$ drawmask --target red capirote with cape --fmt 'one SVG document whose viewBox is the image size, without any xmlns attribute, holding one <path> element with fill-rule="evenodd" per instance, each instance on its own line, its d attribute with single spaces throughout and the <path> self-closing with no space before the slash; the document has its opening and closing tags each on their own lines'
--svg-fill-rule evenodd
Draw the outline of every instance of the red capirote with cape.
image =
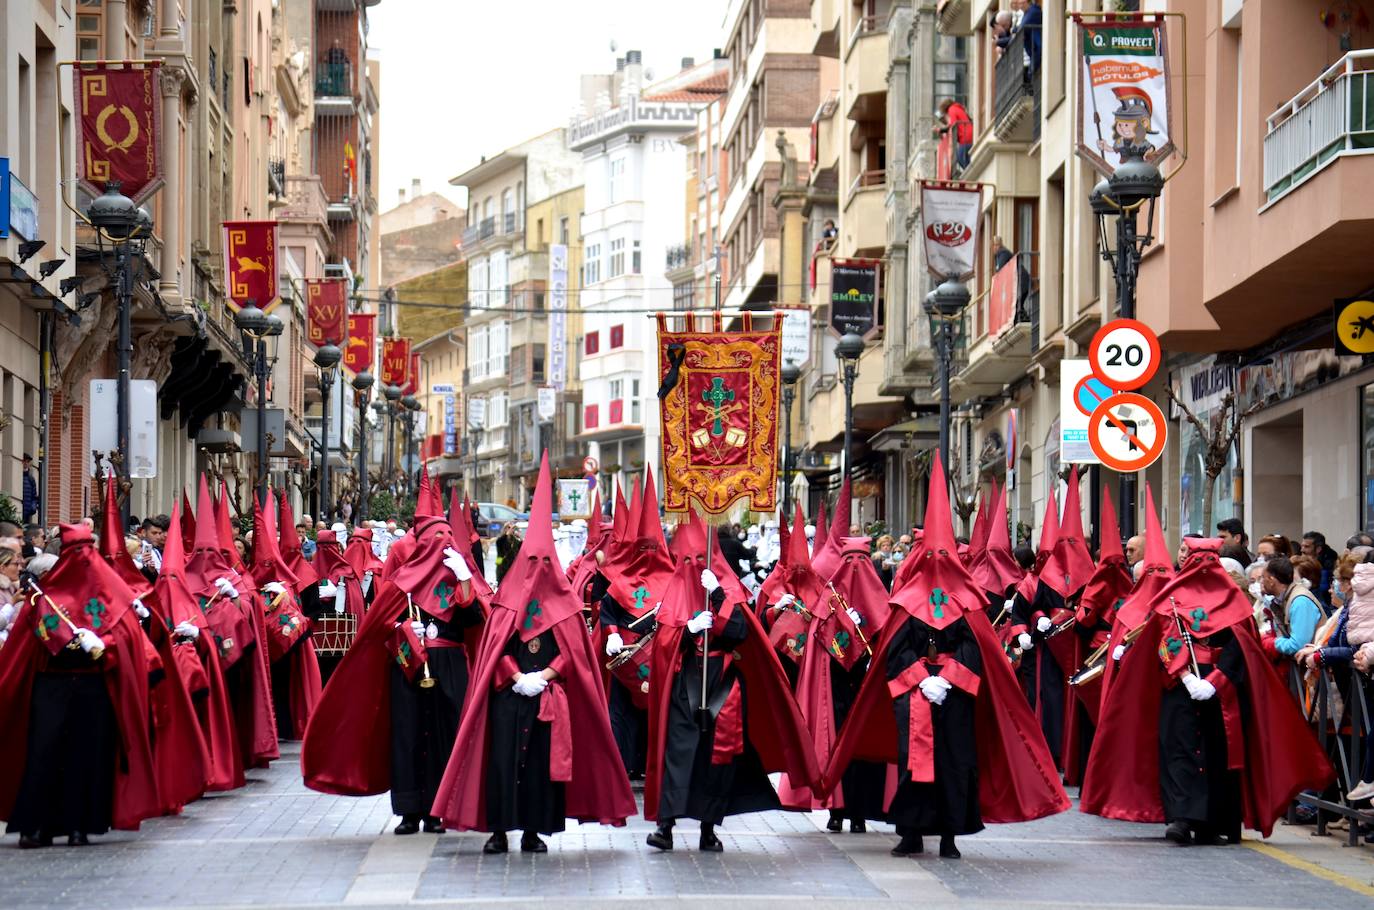
<svg viewBox="0 0 1374 910">
<path fill-rule="evenodd" d="M 105 653 L 98 663 L 115 715 L 118 744 L 113 775 L 111 826 L 123 830 L 137 830 L 142 820 L 162 814 L 164 806 L 159 793 L 149 725 L 149 684 L 143 632 L 131 604 L 134 595 L 96 552 L 91 532 L 82 525 L 61 525 L 62 549 L 57 564 L 41 578 L 42 590 L 79 626 L 91 627 L 105 642 Z M 0 774 L 0 819 L 11 819 L 26 767 L 33 688 L 36 676 L 47 669 L 52 655 L 40 634 L 47 618 L 57 616 L 40 596 L 17 611 L 7 644 L 0 651 Z"/>
<path fill-rule="evenodd" d="M 467 699 L 455 744 L 432 810 L 448 828 L 460 830 L 490 830 L 487 824 L 486 785 L 490 743 L 488 737 L 490 694 L 505 681 L 504 652 L 513 635 L 526 642 L 549 631 L 555 636 L 560 656 L 559 677 L 542 692 L 540 714 L 551 715 L 551 768 L 565 786 L 565 816 L 572 819 L 621 826 L 637 809 L 610 727 L 597 655 L 583 619 L 580 600 L 573 592 L 554 552 L 551 523 L 552 489 L 547 452 L 543 457 L 526 536 L 517 557 L 497 590 L 472 669 Z"/>
<path fill-rule="evenodd" d="M 723 626 L 736 612 L 742 616 L 749 629 L 735 653 L 725 658 L 742 677 L 746 693 L 743 716 L 731 711 L 729 698 L 716 719 L 717 751 L 722 741 L 745 735 L 758 754 L 765 773 L 784 772 L 800 787 L 819 784 L 819 770 L 806 722 L 790 691 L 786 675 L 762 625 L 741 596 L 732 597 L 722 581 L 727 596 L 717 615 L 717 624 Z M 704 606 L 707 597 L 699 577 L 706 566 L 704 548 L 699 557 L 680 560 L 668 585 L 656 619 L 658 626 L 652 645 L 650 680 L 649 741 L 645 775 L 644 817 L 657 821 L 673 682 L 685 659 L 701 659 L 683 653 L 682 640 L 688 620 Z M 718 578 L 733 574 L 719 562 L 712 567 Z"/>
<path fill-rule="evenodd" d="M 958 557 L 951 525 L 943 468 L 937 457 L 930 482 L 931 493 L 921 545 L 906 561 L 914 564 L 908 583 L 893 596 L 893 608 L 870 662 L 875 671 L 868 674 L 842 730 L 825 773 L 822 788 L 826 794 L 837 786 L 847 765 L 854 759 L 896 764 L 899 760 L 897 723 L 885 668 L 889 644 L 912 616 L 938 630 L 962 617 L 972 632 L 981 656 L 982 674 L 975 702 L 979 804 L 983 821 L 993 823 L 1028 821 L 1065 811 L 1070 807 L 1039 725 L 1031 711 L 982 606 L 985 596 L 982 587 L 970 577 Z"/>
<path fill-rule="evenodd" d="M 1254 625 L 1252 606 L 1219 563 L 1220 539 L 1189 539 L 1190 549 L 1178 574 L 1155 595 L 1149 627 L 1124 654 L 1106 694 L 1096 740 L 1088 765 L 1079 807 L 1084 813 L 1137 822 L 1161 822 L 1166 819 L 1161 795 L 1159 730 L 1162 696 L 1171 679 L 1159 653 L 1176 629 L 1176 616 L 1184 618 L 1196 640 L 1230 629 L 1244 654 L 1244 687 L 1232 686 L 1218 670 L 1210 674 L 1225 721 L 1229 770 L 1239 772 L 1242 823 L 1266 838 L 1295 795 L 1305 790 L 1322 791 L 1335 780 L 1335 771 L 1289 691 L 1263 651 Z"/>
<path fill-rule="evenodd" d="M 445 548 L 453 542 L 447 520 L 424 514 L 418 518 L 414 533 L 419 536 L 410 562 L 394 567 L 392 579 L 381 581 L 372 605 L 359 625 L 354 641 L 329 679 L 305 733 L 301 761 L 306 786 L 321 792 L 358 796 L 387 792 L 392 786 L 391 742 L 392 714 L 390 667 L 397 658 L 392 644 L 399 617 L 406 614 L 411 603 L 420 603 L 423 592 L 423 610 L 446 623 L 460 606 L 473 602 L 470 584 L 465 592 L 443 560 Z M 442 596 L 433 591 L 442 587 Z"/>
</svg>

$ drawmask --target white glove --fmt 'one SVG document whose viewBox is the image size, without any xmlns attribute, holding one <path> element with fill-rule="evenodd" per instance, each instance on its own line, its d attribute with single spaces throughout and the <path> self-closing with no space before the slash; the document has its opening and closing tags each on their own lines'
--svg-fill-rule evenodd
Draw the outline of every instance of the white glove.
<svg viewBox="0 0 1374 910">
<path fill-rule="evenodd" d="M 614 656 L 619 653 L 624 649 L 624 644 L 622 636 L 618 633 L 614 632 L 608 635 L 606 642 L 606 652 L 607 656 Z"/>
<path fill-rule="evenodd" d="M 278 582 L 270 582 L 263 586 L 263 590 L 275 596 L 278 596 L 286 594 L 286 588 Z"/>
<path fill-rule="evenodd" d="M 426 631 L 425 626 L 420 620 L 411 620 L 410 625 L 416 637 L 422 639 L 426 638 Z"/>
<path fill-rule="evenodd" d="M 132 605 L 139 619 L 145 619 L 150 616 L 150 612 L 142 602 L 141 599 L 136 598 L 132 601 Z"/>
<path fill-rule="evenodd" d="M 327 579 L 320 582 L 318 586 L 318 597 L 321 599 L 332 599 L 336 597 L 337 591 L 336 585 Z"/>
<path fill-rule="evenodd" d="M 183 621 L 174 628 L 174 633 L 184 639 L 191 640 L 196 640 L 200 634 L 200 630 L 197 625 L 189 621 Z"/>
<path fill-rule="evenodd" d="M 948 681 L 938 676 L 929 676 L 919 682 L 918 687 L 925 698 L 933 704 L 939 705 L 943 703 L 951 686 Z"/>
<path fill-rule="evenodd" d="M 1041 633 L 1047 632 L 1054 626 L 1048 617 L 1042 616 L 1037 621 L 1036 626 L 1036 630 Z"/>
<path fill-rule="evenodd" d="M 846 610 L 847 615 L 856 626 L 861 626 L 863 623 L 863 619 L 856 609 L 851 607 Z"/>
<path fill-rule="evenodd" d="M 797 602 L 797 598 L 792 593 L 783 593 L 778 599 L 772 607 L 776 610 L 783 610 L 788 608 L 793 604 Z"/>
<path fill-rule="evenodd" d="M 366 571 L 361 582 L 361 587 L 364 597 L 369 592 L 373 579 L 373 573 L 370 571 Z"/>
<path fill-rule="evenodd" d="M 1025 633 L 1020 633 L 1018 636 L 1017 642 L 1022 651 L 1030 650 L 1033 646 L 1033 642 L 1029 634 Z"/>
<path fill-rule="evenodd" d="M 15 614 L 15 607 L 11 604 L 5 604 L 0 607 L 0 629 L 6 629 L 11 623 Z"/>
<path fill-rule="evenodd" d="M 708 594 L 713 593 L 720 588 L 720 582 L 711 570 L 708 568 L 702 570 L 700 578 L 702 586 L 705 588 Z"/>
<path fill-rule="evenodd" d="M 1181 677 L 1181 681 L 1187 690 L 1192 699 L 1196 701 L 1204 701 L 1213 697 L 1216 693 L 1216 687 L 1206 680 L 1202 679 L 1191 673 L 1186 673 Z"/>
<path fill-rule="evenodd" d="M 705 630 L 712 627 L 715 615 L 708 611 L 703 611 L 690 618 L 686 625 L 688 631 L 692 634 L 699 634 Z"/>
<path fill-rule="evenodd" d="M 1117 644 L 1112 652 L 1112 661 L 1120 661 L 1126 650 L 1126 644 Z"/>
<path fill-rule="evenodd" d="M 762 568 L 759 568 L 754 574 L 758 581 L 762 582 L 767 580 L 770 570 Z"/>
<path fill-rule="evenodd" d="M 538 673 L 524 673 L 513 683 L 513 689 L 516 693 L 526 697 L 539 696 L 548 685 L 548 681 Z"/>
<path fill-rule="evenodd" d="M 468 581 L 472 578 L 471 572 L 461 553 L 452 547 L 447 547 L 445 551 L 444 565 L 452 571 L 459 582 Z"/>
<path fill-rule="evenodd" d="M 81 628 L 75 631 L 76 639 L 83 651 L 89 653 L 96 650 L 103 650 L 105 644 L 102 639 L 89 629 Z"/>
<path fill-rule="evenodd" d="M 217 578 L 214 583 L 220 594 L 225 597 L 236 600 L 239 596 L 239 592 L 234 585 L 225 578 Z"/>
<path fill-rule="evenodd" d="M 1014 598 L 1009 598 L 1004 601 L 1003 607 L 1005 612 L 1010 615 L 1012 609 L 1014 604 Z"/>
</svg>

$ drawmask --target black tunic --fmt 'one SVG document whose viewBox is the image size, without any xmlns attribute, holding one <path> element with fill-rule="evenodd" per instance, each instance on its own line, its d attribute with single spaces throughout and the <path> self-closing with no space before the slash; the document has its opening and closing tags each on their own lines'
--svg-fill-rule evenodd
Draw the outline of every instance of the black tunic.
<svg viewBox="0 0 1374 910">
<path fill-rule="evenodd" d="M 881 763 L 853 760 L 842 775 L 840 792 L 843 796 L 844 808 L 836 811 L 845 818 L 852 819 L 885 820 L 884 799 L 887 767 Z M 831 689 L 835 728 L 837 732 L 841 729 L 857 697 L 868 667 L 868 660 L 864 658 L 848 671 L 832 659 L 830 670 Z"/>
<path fill-rule="evenodd" d="M 518 694 L 503 680 L 495 680 L 502 686 L 491 694 L 488 712 L 488 759 L 486 773 L 486 831 L 501 832 L 517 829 L 544 834 L 556 833 L 565 830 L 565 783 L 551 781 L 551 723 L 538 720 L 540 697 L 529 697 Z M 549 666 L 560 653 L 556 637 L 551 630 L 523 643 L 517 634 L 512 636 L 504 651 L 522 673 L 539 672 Z"/>
<path fill-rule="evenodd" d="M 626 771 L 633 776 L 642 776 L 647 762 L 648 712 L 635 706 L 631 694 L 619 679 L 612 675 L 608 697 L 608 709 L 611 728 Z M 594 580 L 592 591 L 594 597 L 599 591 L 600 621 L 603 628 L 613 627 L 623 630 L 636 618 L 605 591 L 605 582 L 598 586 Z M 652 628 L 652 620 L 647 620 L 635 629 L 642 634 Z"/>
<path fill-rule="evenodd" d="M 698 725 L 697 710 L 701 703 L 702 663 L 698 648 L 701 636 L 683 632 L 681 647 L 682 667 L 673 680 L 669 700 L 658 818 L 665 823 L 684 817 L 699 819 L 704 824 L 719 824 L 725 816 L 780 808 L 780 802 L 749 739 L 747 721 L 744 732 L 744 751 L 727 764 L 712 763 L 715 734 L 715 718 L 703 732 Z M 738 605 L 726 623 L 717 622 L 709 633 L 708 704 L 722 705 L 731 685 L 739 684 L 747 718 L 747 695 L 742 678 L 733 666 L 724 672 L 724 655 L 744 641 L 749 629 Z M 716 607 L 725 599 L 719 590 L 712 600 Z"/>
<path fill-rule="evenodd" d="M 1241 819 L 1240 772 L 1228 770 L 1228 755 L 1220 693 L 1205 701 L 1194 701 L 1181 683 L 1163 692 L 1159 723 L 1159 757 L 1161 794 L 1166 821 L 1186 821 L 1210 833 L 1225 834 L 1238 833 Z M 1241 705 L 1246 703 L 1242 688 L 1245 684 L 1245 663 L 1241 645 L 1230 630 L 1221 630 L 1205 642 L 1217 652 L 1216 665 L 1199 662 L 1200 676 L 1204 677 L 1214 669 L 1219 669 L 1236 688 L 1242 690 Z"/>
<path fill-rule="evenodd" d="M 926 699 L 917 687 L 899 696 L 894 702 L 898 739 L 898 785 L 887 815 L 902 834 L 970 834 L 983 830 L 980 810 L 974 697 L 956 687 L 950 688 L 942 705 L 930 705 L 934 740 L 934 783 L 913 782 L 909 768 L 909 724 L 911 699 Z M 890 642 L 887 653 L 886 677 L 891 681 L 927 654 L 932 640 L 938 654 L 958 661 L 974 674 L 982 675 L 981 652 L 965 620 L 960 619 L 938 632 L 916 618 L 909 618 Z"/>
<path fill-rule="evenodd" d="M 1012 610 L 1012 624 L 1025 626 L 1035 643 L 1033 647 L 1023 653 L 1017 672 L 1020 683 L 1030 706 L 1040 719 L 1042 731 L 1057 767 L 1061 765 L 1061 757 L 1065 716 L 1067 674 L 1077 668 L 1062 669 L 1046 644 L 1045 634 L 1036 630 L 1036 622 L 1031 617 L 1039 612 L 1048 618 L 1065 605 L 1063 597 L 1044 584 L 1039 583 L 1033 604 L 1019 594 L 1015 594 Z"/>
<path fill-rule="evenodd" d="M 116 715 L 102 673 L 84 652 L 63 649 L 49 661 L 48 669 L 38 673 L 33 684 L 24 774 L 6 831 L 57 837 L 69 833 L 102 834 L 111 827 L 116 749 L 119 735 Z"/>
<path fill-rule="evenodd" d="M 456 609 L 446 624 L 421 610 L 421 622 L 434 624 L 438 633 L 435 641 L 445 646 L 431 646 L 426 649 L 429 672 L 436 684 L 428 688 L 422 687 L 423 671 L 417 673 L 414 681 L 408 681 L 401 667 L 393 662 L 390 671 L 391 747 L 392 771 L 391 805 L 393 814 L 423 816 L 430 814 L 456 735 L 468 684 L 468 668 L 465 650 L 461 647 L 463 629 L 481 623 L 481 608 L 475 604 Z M 409 616 L 404 613 L 397 619 L 409 622 Z"/>
</svg>

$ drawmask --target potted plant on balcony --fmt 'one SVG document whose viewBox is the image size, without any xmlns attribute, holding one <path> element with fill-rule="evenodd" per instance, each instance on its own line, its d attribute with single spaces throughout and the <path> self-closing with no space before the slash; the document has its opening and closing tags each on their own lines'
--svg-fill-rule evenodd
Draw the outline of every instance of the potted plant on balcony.
<svg viewBox="0 0 1374 910">
<path fill-rule="evenodd" d="M 613 476 L 621 471 L 621 465 L 617 463 L 614 463 L 603 466 L 602 473 L 604 474 Z"/>
</svg>

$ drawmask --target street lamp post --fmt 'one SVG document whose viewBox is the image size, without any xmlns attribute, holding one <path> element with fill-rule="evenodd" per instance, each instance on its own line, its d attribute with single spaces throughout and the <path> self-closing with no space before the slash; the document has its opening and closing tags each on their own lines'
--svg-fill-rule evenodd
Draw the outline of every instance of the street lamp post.
<svg viewBox="0 0 1374 910">
<path fill-rule="evenodd" d="M 383 389 L 383 394 L 388 403 L 387 412 L 388 419 L 386 452 L 385 457 L 385 467 L 388 487 L 395 493 L 399 492 L 395 484 L 395 419 L 400 406 L 398 402 L 402 396 L 402 391 L 400 387 L 395 385 L 385 385 Z"/>
<path fill-rule="evenodd" d="M 1112 265 L 1120 317 L 1134 319 L 1136 315 L 1136 286 L 1141 259 L 1145 250 L 1153 241 L 1152 232 L 1156 203 L 1162 192 L 1163 178 L 1158 168 L 1133 150 L 1128 149 L 1112 175 L 1096 185 L 1090 195 L 1090 205 L 1098 221 L 1099 251 L 1103 259 Z M 1120 475 L 1119 499 L 1123 533 L 1127 538 L 1137 532 L 1137 475 L 1133 472 Z M 1116 221 L 1116 241 L 1114 249 L 1107 240 L 1107 222 L 1111 217 Z M 1142 234 L 1137 218 L 1141 208 L 1145 209 L 1145 226 Z"/>
<path fill-rule="evenodd" d="M 955 276 L 948 276 L 938 287 L 926 296 L 924 307 L 932 322 L 932 335 L 936 345 L 939 362 L 940 394 L 939 453 L 947 475 L 950 470 L 949 459 L 949 427 L 951 416 L 950 381 L 956 337 L 956 324 L 970 300 L 969 289 Z"/>
<path fill-rule="evenodd" d="M 401 399 L 400 404 L 404 412 L 405 436 L 403 451 L 404 487 L 408 495 L 415 491 L 416 486 L 412 472 L 416 457 L 414 426 L 416 415 L 421 406 L 415 395 L 406 395 Z"/>
<path fill-rule="evenodd" d="M 852 480 L 852 472 L 853 390 L 857 375 L 857 363 L 864 350 L 864 342 L 862 336 L 852 332 L 847 332 L 837 341 L 835 353 L 843 362 L 842 375 L 845 403 L 843 459 L 843 479 Z"/>
<path fill-rule="evenodd" d="M 366 414 L 370 392 L 375 380 L 372 374 L 366 370 L 361 370 L 352 381 L 358 413 L 358 512 L 358 521 L 365 521 L 369 516 L 368 497 Z"/>
<path fill-rule="evenodd" d="M 259 501 L 266 502 L 268 482 L 268 449 L 266 419 L 267 384 L 270 371 L 276 360 L 276 340 L 284 331 L 284 324 L 280 317 L 267 314 L 257 306 L 255 301 L 249 300 L 246 305 L 235 314 L 234 320 L 242 335 L 242 344 L 244 355 L 257 381 L 257 425 L 256 430 L 257 482 Z M 273 348 L 269 354 L 268 338 L 273 339 Z"/>
<path fill-rule="evenodd" d="M 144 246 L 152 232 L 152 219 L 146 209 L 138 207 L 120 192 L 120 181 L 109 181 L 102 195 L 93 200 L 87 211 L 87 220 L 96 230 L 98 251 L 102 268 L 114 283 L 117 312 L 117 447 L 121 455 L 117 467 L 122 482 L 129 479 L 132 459 L 130 449 L 131 425 L 130 395 L 131 363 L 133 351 L 131 317 L 135 271 L 142 259 Z M 126 496 L 121 510 L 123 520 L 127 525 L 130 515 L 131 497 Z"/>
<path fill-rule="evenodd" d="M 784 479 L 783 520 L 787 520 L 791 512 L 792 448 L 792 409 L 796 392 L 796 385 L 801 375 L 801 369 L 789 359 L 781 370 L 781 378 L 783 385 L 782 395 L 785 418 L 785 436 L 783 470 Z"/>
<path fill-rule="evenodd" d="M 320 515 L 327 523 L 331 517 L 329 460 L 330 454 L 329 431 L 330 418 L 330 393 L 335 381 L 337 367 L 342 357 L 342 351 L 335 345 L 325 344 L 316 351 L 314 361 L 319 369 L 319 379 L 322 398 L 321 442 L 321 462 L 319 475 L 320 493 Z"/>
</svg>

